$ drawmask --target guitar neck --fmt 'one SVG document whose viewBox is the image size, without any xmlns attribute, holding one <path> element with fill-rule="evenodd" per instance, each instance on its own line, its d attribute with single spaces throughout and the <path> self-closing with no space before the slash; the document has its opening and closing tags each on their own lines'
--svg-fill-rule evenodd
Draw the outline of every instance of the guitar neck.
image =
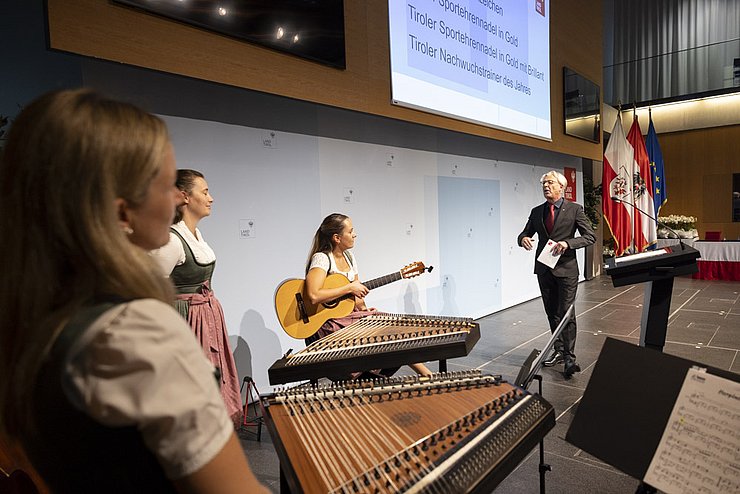
<svg viewBox="0 0 740 494">
<path fill-rule="evenodd" d="M 401 272 L 396 272 L 387 275 L 364 282 L 362 283 L 370 290 L 380 287 L 395 281 L 402 279 Z"/>
</svg>

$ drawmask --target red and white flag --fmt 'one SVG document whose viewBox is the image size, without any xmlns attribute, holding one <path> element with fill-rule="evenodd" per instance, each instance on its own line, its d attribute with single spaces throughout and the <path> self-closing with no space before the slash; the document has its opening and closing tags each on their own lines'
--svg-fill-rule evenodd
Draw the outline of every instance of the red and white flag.
<svg viewBox="0 0 740 494">
<path fill-rule="evenodd" d="M 635 116 L 626 140 L 631 144 L 634 150 L 633 177 L 633 203 L 636 207 L 634 211 L 634 242 L 636 252 L 641 252 L 657 242 L 657 235 L 654 206 L 650 162 L 637 117 Z"/>
<path fill-rule="evenodd" d="M 633 175 L 634 149 L 626 139 L 623 130 L 620 116 L 618 116 L 613 129 L 604 155 L 603 166 L 602 207 L 604 216 L 615 240 L 615 256 L 620 256 L 631 246 L 632 236 L 632 224 L 631 217 L 633 208 L 626 203 L 633 203 Z M 616 197 L 625 203 L 612 200 L 612 197 Z"/>
</svg>

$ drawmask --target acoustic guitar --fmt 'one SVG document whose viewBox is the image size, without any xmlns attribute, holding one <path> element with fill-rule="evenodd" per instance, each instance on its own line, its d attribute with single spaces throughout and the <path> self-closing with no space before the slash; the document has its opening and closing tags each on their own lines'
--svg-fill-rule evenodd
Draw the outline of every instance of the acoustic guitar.
<svg viewBox="0 0 740 494">
<path fill-rule="evenodd" d="M 331 301 L 313 305 L 306 295 L 304 279 L 288 279 L 280 284 L 277 288 L 274 296 L 276 313 L 281 326 L 287 334 L 298 339 L 303 339 L 315 334 L 327 320 L 346 316 L 350 314 L 354 308 L 355 301 L 351 294 L 340 297 Z M 398 271 L 363 283 L 370 290 L 398 280 L 411 278 L 419 275 L 426 271 L 432 272 L 433 266 L 426 268 L 422 262 L 414 262 L 404 267 Z M 335 273 L 327 276 L 322 288 L 336 288 L 350 283 L 347 277 L 341 274 Z"/>
</svg>

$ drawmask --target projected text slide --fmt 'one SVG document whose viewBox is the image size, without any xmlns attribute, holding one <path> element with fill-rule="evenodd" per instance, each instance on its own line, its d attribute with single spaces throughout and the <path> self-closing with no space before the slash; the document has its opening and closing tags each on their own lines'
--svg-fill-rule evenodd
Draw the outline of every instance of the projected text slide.
<svg viewBox="0 0 740 494">
<path fill-rule="evenodd" d="M 544 0 L 409 0 L 405 1 L 389 0 L 389 15 L 392 81 L 392 97 L 395 103 L 546 139 L 551 138 L 550 119 L 549 16 Z"/>
</svg>

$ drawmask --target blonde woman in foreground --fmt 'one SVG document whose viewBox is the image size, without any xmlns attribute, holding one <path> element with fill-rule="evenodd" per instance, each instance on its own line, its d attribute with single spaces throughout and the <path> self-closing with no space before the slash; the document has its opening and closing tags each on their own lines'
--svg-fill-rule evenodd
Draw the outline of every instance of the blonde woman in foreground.
<svg viewBox="0 0 740 494">
<path fill-rule="evenodd" d="M 108 99 L 88 90 L 52 92 L 31 103 L 14 121 L 0 164 L 0 188 L 3 197 L 0 225 L 1 269 L 8 283 L 0 304 L 0 375 L 0 429 L 21 442 L 31 461 L 53 492 L 171 492 L 204 493 L 266 492 L 251 472 L 223 403 L 213 371 L 183 318 L 172 308 L 173 291 L 146 252 L 166 244 L 177 199 L 174 153 L 163 121 L 131 105 Z"/>
</svg>

